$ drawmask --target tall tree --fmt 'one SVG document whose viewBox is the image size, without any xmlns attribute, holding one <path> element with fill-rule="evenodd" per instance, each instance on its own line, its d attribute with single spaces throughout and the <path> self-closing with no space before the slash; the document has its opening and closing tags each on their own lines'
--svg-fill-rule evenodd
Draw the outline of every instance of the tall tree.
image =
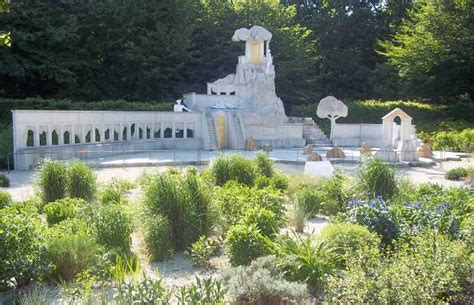
<svg viewBox="0 0 474 305">
<path fill-rule="evenodd" d="M 419 1 L 409 13 L 409 18 L 405 19 L 393 40 L 384 41 L 380 44 L 383 49 L 381 53 L 389 59 L 390 64 L 396 68 L 407 85 L 407 89 L 413 94 L 424 98 L 451 97 L 462 94 L 469 93 L 470 97 L 474 97 L 474 3 L 469 0 L 458 0 L 454 1 Z"/>
<path fill-rule="evenodd" d="M 0 46 L 5 45 L 9 46 L 11 45 L 11 41 L 9 33 L 2 31 L 0 31 Z M 9 11 L 9 4 L 7 0 L 0 0 L 0 18 L 1 18 L 3 13 Z"/>
</svg>

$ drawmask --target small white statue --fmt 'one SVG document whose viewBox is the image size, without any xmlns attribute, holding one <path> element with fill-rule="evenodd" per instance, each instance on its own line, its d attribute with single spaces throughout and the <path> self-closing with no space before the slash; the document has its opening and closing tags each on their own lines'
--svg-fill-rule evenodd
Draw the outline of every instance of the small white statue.
<svg viewBox="0 0 474 305">
<path fill-rule="evenodd" d="M 190 112 L 192 111 L 183 105 L 182 104 L 182 100 L 178 99 L 177 101 L 176 99 L 176 104 L 174 106 L 174 112 L 182 112 L 186 111 Z"/>
</svg>

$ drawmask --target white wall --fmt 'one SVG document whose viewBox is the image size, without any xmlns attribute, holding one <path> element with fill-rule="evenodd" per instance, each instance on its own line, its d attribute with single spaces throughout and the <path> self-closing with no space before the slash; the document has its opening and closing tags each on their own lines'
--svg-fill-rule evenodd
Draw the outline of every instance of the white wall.
<svg viewBox="0 0 474 305">
<path fill-rule="evenodd" d="M 381 147 L 383 135 L 382 124 L 335 124 L 334 130 L 333 143 L 342 146 L 360 146 L 363 142 L 367 143 L 371 147 Z"/>
</svg>

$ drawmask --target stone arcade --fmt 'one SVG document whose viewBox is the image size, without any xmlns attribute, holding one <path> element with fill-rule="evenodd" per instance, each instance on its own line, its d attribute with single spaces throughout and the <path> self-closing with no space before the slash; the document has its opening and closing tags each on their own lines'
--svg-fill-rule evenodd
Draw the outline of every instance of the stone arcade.
<svg viewBox="0 0 474 305">
<path fill-rule="evenodd" d="M 64 159 L 83 157 L 100 157 L 134 151 L 166 149 L 244 149 L 245 143 L 251 141 L 261 146 L 268 144 L 276 148 L 303 147 L 307 143 L 328 143 L 327 139 L 311 118 L 288 118 L 285 113 L 282 101 L 275 93 L 275 70 L 270 49 L 271 33 L 262 27 L 255 26 L 250 29 L 237 29 L 231 40 L 245 42 L 245 55 L 239 56 L 235 74 L 231 74 L 207 85 L 207 94 L 188 93 L 184 95 L 184 105 L 178 102 L 173 112 L 111 111 L 74 111 L 12 110 L 13 120 L 14 151 L 15 167 L 19 170 L 31 169 L 45 158 Z"/>
</svg>

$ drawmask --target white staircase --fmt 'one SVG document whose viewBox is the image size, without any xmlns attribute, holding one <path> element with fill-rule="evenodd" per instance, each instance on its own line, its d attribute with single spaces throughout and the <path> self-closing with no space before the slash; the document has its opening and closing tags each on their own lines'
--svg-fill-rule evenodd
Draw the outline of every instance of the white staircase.
<svg viewBox="0 0 474 305">
<path fill-rule="evenodd" d="M 303 127 L 303 136 L 306 140 L 307 145 L 308 144 L 313 144 L 319 146 L 326 146 L 331 144 L 327 136 L 323 133 L 319 127 L 313 120 L 309 121 L 305 120 Z"/>
<path fill-rule="evenodd" d="M 216 150 L 218 149 L 218 145 L 217 140 L 216 131 L 213 118 L 208 116 L 207 119 L 207 123 L 209 135 L 210 150 Z"/>
<path fill-rule="evenodd" d="M 240 122 L 240 119 L 235 115 L 233 115 L 232 118 L 233 129 L 235 133 L 235 137 L 236 141 L 234 149 L 244 149 L 244 143 L 243 134 Z"/>
</svg>

